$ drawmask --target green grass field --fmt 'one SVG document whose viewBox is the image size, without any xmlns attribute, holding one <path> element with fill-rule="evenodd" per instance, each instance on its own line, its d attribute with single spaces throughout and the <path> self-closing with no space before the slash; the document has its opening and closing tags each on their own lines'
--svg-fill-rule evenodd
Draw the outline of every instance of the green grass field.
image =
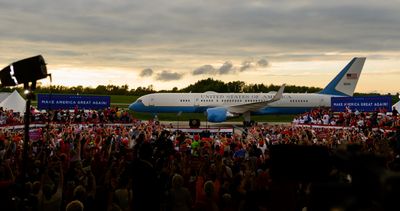
<svg viewBox="0 0 400 211">
<path fill-rule="evenodd" d="M 179 116 L 175 113 L 161 113 L 156 115 L 160 121 L 187 121 L 190 119 L 199 119 L 202 121 L 206 121 L 206 116 L 202 113 L 183 113 Z M 115 95 L 110 95 L 111 99 L 111 106 L 116 107 L 123 109 L 127 109 L 130 104 L 136 100 L 139 96 Z M 259 122 L 292 122 L 294 115 L 263 115 L 261 116 L 251 116 L 252 120 Z M 154 118 L 154 114 L 148 113 L 136 112 L 132 112 L 133 117 L 139 119 L 144 120 L 148 120 Z M 238 122 L 242 122 L 244 118 L 240 117 L 235 117 L 226 121 Z M 35 106 L 37 105 L 37 101 L 32 101 L 32 105 Z"/>
<path fill-rule="evenodd" d="M 118 95 L 111 95 L 111 104 L 125 105 L 127 106 L 133 102 L 137 100 L 136 99 L 140 96 L 134 96 Z"/>
</svg>

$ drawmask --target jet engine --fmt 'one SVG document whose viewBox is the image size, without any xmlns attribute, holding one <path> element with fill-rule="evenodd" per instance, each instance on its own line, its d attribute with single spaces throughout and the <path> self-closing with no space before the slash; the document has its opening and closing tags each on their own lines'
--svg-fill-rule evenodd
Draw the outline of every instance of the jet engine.
<svg viewBox="0 0 400 211">
<path fill-rule="evenodd" d="M 226 121 L 227 117 L 231 117 L 235 116 L 226 109 L 227 108 L 221 107 L 217 107 L 215 108 L 210 108 L 206 110 L 207 114 L 207 118 L 208 122 L 213 122 L 217 123 Z"/>
</svg>

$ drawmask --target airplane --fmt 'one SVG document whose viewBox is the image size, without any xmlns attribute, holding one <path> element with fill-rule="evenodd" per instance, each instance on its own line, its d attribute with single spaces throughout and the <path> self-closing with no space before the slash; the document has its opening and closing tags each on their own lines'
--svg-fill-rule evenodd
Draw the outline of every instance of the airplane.
<svg viewBox="0 0 400 211">
<path fill-rule="evenodd" d="M 277 92 L 259 93 L 220 93 L 209 91 L 202 93 L 156 93 L 145 95 L 140 97 L 128 107 L 131 111 L 138 112 L 163 113 L 180 113 L 184 112 L 193 113 L 206 113 L 208 122 L 224 122 L 228 118 L 243 115 L 245 122 L 249 122 L 251 115 L 282 114 L 295 114 L 304 113 L 316 107 L 331 107 L 331 97 L 353 96 L 354 91 L 360 76 L 366 57 L 354 57 L 322 91 L 315 93 L 283 93 L 285 85 L 284 83 Z"/>
</svg>

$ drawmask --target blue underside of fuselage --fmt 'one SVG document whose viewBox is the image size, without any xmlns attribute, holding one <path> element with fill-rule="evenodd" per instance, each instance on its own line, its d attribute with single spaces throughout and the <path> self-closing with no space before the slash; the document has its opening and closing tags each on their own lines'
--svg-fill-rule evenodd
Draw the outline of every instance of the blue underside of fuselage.
<svg viewBox="0 0 400 211">
<path fill-rule="evenodd" d="M 146 106 L 145 107 L 143 103 L 134 103 L 129 106 L 130 110 L 138 112 L 159 113 L 176 113 L 180 112 L 187 113 L 204 113 L 207 109 L 212 107 L 196 106 L 183 106 L 179 107 L 175 106 Z M 257 115 L 278 114 L 295 114 L 304 113 L 310 111 L 311 107 L 267 107 L 255 112 L 251 112 L 252 115 Z"/>
<path fill-rule="evenodd" d="M 309 107 L 266 107 L 256 112 L 252 112 L 253 115 L 260 115 L 277 114 L 296 114 L 308 112 L 313 108 Z"/>
</svg>

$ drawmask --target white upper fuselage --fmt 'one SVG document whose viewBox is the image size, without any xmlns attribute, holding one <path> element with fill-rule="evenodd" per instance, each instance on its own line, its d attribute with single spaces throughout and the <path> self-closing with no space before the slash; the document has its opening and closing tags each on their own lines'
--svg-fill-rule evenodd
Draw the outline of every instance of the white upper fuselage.
<svg viewBox="0 0 400 211">
<path fill-rule="evenodd" d="M 276 92 L 264 93 L 226 93 L 207 92 L 203 93 L 157 93 L 146 95 L 141 97 L 129 107 L 134 111 L 143 112 L 193 112 L 204 112 L 207 108 L 220 107 L 228 107 L 271 100 L 274 96 Z M 329 107 L 331 102 L 331 95 L 327 95 L 315 93 L 285 93 L 280 100 L 269 103 L 266 107 L 253 112 L 262 114 L 265 113 L 269 113 L 267 108 L 275 109 L 286 108 L 291 110 L 278 112 L 279 113 L 298 113 L 305 109 L 316 107 Z M 297 111 L 293 108 L 299 108 L 301 111 Z"/>
</svg>

